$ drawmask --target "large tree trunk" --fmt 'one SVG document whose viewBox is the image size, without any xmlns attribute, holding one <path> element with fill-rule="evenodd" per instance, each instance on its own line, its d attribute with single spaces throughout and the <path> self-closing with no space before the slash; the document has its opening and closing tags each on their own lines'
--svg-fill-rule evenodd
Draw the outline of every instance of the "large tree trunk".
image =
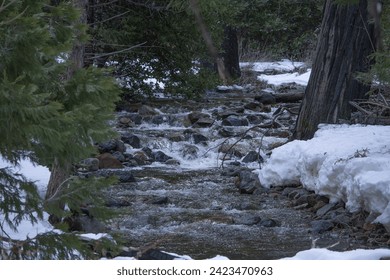
<svg viewBox="0 0 390 280">
<path fill-rule="evenodd" d="M 55 199 L 60 193 L 62 187 L 65 187 L 66 180 L 68 179 L 71 173 L 71 169 L 72 163 L 68 162 L 64 162 L 55 157 L 55 159 L 51 169 L 51 173 L 46 192 L 45 198 L 48 203 L 53 203 L 53 201 L 58 201 Z M 69 59 L 72 63 L 70 67 L 67 70 L 66 79 L 71 79 L 74 73 L 77 69 L 81 69 L 84 65 L 84 44 L 80 41 L 76 40 L 73 47 Z M 88 0 L 74 0 L 73 2 L 75 7 L 79 9 L 81 13 L 80 16 L 80 23 L 86 24 L 87 14 L 86 15 Z M 50 215 L 49 220 L 52 224 L 58 223 L 60 219 L 54 215 Z M 58 204 L 58 208 L 59 207 L 63 209 L 64 205 L 54 202 Z"/>
<path fill-rule="evenodd" d="M 239 63 L 238 41 L 237 34 L 236 30 L 231 26 L 227 26 L 224 30 L 224 39 L 222 45 L 223 52 L 222 56 L 226 71 L 228 72 L 231 78 L 240 78 L 241 74 Z"/>
<path fill-rule="evenodd" d="M 349 119 L 351 109 L 348 102 L 354 99 L 363 99 L 370 88 L 355 79 L 355 73 L 360 72 L 367 72 L 371 63 L 368 56 L 375 51 L 373 25 L 368 23 L 367 0 L 360 0 L 358 4 L 345 5 L 335 4 L 333 0 L 327 0 L 324 7 L 324 13 L 319 41 L 317 46 L 316 55 L 310 78 L 301 107 L 294 134 L 295 139 L 308 139 L 313 137 L 319 123 L 337 123 L 340 118 Z"/>
</svg>

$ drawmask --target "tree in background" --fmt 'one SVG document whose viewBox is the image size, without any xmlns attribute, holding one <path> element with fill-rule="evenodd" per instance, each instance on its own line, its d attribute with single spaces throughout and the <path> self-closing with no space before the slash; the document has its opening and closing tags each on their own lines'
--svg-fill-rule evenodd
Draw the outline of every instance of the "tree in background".
<svg viewBox="0 0 390 280">
<path fill-rule="evenodd" d="M 353 4 L 340 4 L 332 0 L 326 0 L 324 14 L 312 72 L 304 97 L 294 133 L 295 139 L 308 139 L 313 137 L 319 123 L 337 123 L 340 118 L 349 119 L 351 110 L 349 100 L 365 98 L 370 87 L 356 79 L 357 72 L 368 72 L 372 63 L 368 55 L 375 53 L 375 25 L 370 17 L 368 6 L 372 0 L 361 0 Z"/>
<path fill-rule="evenodd" d="M 50 5 L 49 1 L 41 0 L 12 0 L 0 2 L 0 103 L 0 155 L 7 165 L 0 168 L 0 214 L 2 220 L 0 224 L 0 244 L 1 258 L 40 259 L 63 259 L 84 257 L 91 253 L 90 249 L 76 234 L 66 233 L 67 227 L 61 227 L 63 232 L 53 231 L 22 240 L 13 240 L 11 235 L 5 231 L 5 225 L 16 231 L 21 221 L 28 221 L 34 224 L 45 219 L 46 210 L 58 217 L 72 216 L 70 209 L 78 211 L 83 203 L 87 201 L 93 205 L 90 210 L 97 219 L 102 212 L 101 199 L 96 190 L 105 186 L 113 180 L 102 181 L 94 178 L 86 180 L 71 176 L 64 179 L 54 193 L 50 194 L 45 201 L 38 193 L 35 184 L 14 171 L 12 167 L 18 164 L 23 159 L 49 167 L 54 163 L 67 166 L 95 153 L 94 143 L 105 139 L 113 133 L 107 123 L 111 118 L 118 92 L 118 88 L 107 74 L 96 68 L 82 69 L 76 66 L 72 60 L 71 50 L 85 35 L 85 27 L 79 23 L 79 12 L 72 7 L 72 3 L 62 2 L 58 5 Z M 64 210 L 57 205 L 68 205 Z"/>
</svg>

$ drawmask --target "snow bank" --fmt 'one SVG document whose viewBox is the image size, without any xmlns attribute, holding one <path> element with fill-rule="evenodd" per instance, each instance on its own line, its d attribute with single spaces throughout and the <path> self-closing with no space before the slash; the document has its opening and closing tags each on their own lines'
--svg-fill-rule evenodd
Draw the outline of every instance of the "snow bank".
<svg viewBox="0 0 390 280">
<path fill-rule="evenodd" d="M 274 75 L 267 75 L 263 74 L 259 76 L 258 77 L 259 80 L 262 80 L 267 82 L 267 84 L 277 86 L 282 85 L 280 84 L 294 83 L 305 86 L 307 86 L 310 77 L 311 71 L 311 69 L 308 69 L 308 71 L 302 74 L 299 74 L 298 72 L 282 74 Z"/>
<path fill-rule="evenodd" d="M 378 249 L 370 250 L 360 249 L 349 251 L 343 252 L 339 252 L 333 251 L 323 248 L 316 248 L 312 249 L 299 252 L 294 256 L 290 258 L 284 258 L 281 260 L 378 260 L 384 257 L 390 257 L 390 249 Z"/>
<path fill-rule="evenodd" d="M 349 211 L 353 212 L 363 209 L 377 216 L 374 222 L 382 223 L 390 231 L 390 126 L 336 125 L 322 125 L 315 135 L 313 139 L 306 141 L 293 141 L 275 149 L 263 168 L 259 172 L 259 180 L 264 187 L 301 184 L 306 188 L 314 191 L 319 194 L 328 196 L 333 201 L 342 200 L 346 202 L 346 206 Z"/>
<path fill-rule="evenodd" d="M 244 62 L 240 63 L 240 68 L 245 68 L 249 67 L 252 71 L 259 72 L 263 72 L 273 70 L 280 72 L 290 72 L 295 70 L 305 65 L 304 64 L 303 62 L 294 62 L 288 59 L 283 59 L 283 60 L 276 62 Z"/>
</svg>

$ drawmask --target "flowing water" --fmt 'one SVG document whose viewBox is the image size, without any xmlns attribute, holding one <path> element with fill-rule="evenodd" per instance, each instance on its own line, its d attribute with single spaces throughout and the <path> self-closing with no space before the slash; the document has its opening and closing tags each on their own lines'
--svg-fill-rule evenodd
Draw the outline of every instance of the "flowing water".
<svg viewBox="0 0 390 280">
<path fill-rule="evenodd" d="M 117 128 L 122 134 L 131 133 L 140 138 L 141 147 L 135 148 L 127 145 L 127 153 L 133 155 L 146 147 L 154 152 L 160 151 L 174 159 L 167 162 L 156 162 L 135 166 L 130 166 L 125 169 L 134 175 L 136 182 L 119 184 L 110 189 L 110 196 L 121 216 L 112 222 L 111 229 L 113 233 L 119 234 L 129 246 L 141 248 L 152 247 L 165 251 L 190 256 L 195 259 L 202 259 L 222 255 L 232 259 L 276 259 L 294 255 L 299 251 L 311 248 L 314 243 L 318 246 L 325 247 L 337 243 L 344 249 L 353 247 L 353 243 L 342 230 L 334 231 L 319 235 L 311 232 L 310 222 L 314 218 L 309 210 L 292 208 L 290 199 L 281 194 L 281 189 L 267 189 L 258 188 L 251 194 L 241 193 L 237 187 L 238 176 L 234 176 L 235 170 L 246 169 L 256 171 L 259 167 L 259 162 L 242 163 L 242 158 L 250 151 L 258 151 L 259 146 L 263 154 L 271 151 L 272 147 L 285 143 L 288 139 L 279 136 L 293 127 L 295 117 L 287 112 L 281 118 L 281 126 L 276 130 L 268 128 L 273 115 L 278 106 L 268 107 L 257 107 L 253 105 L 253 95 L 241 92 L 229 95 L 215 93 L 198 102 L 164 99 L 147 104 L 156 110 L 152 115 L 139 115 L 139 111 L 119 113 L 118 119 L 125 117 L 138 119 L 138 123 L 129 127 Z M 199 126 L 188 121 L 188 114 L 195 111 L 205 113 L 214 122 Z M 230 111 L 234 117 L 248 119 L 257 122 L 236 126 L 226 125 L 223 120 Z M 221 144 L 239 142 L 230 150 L 221 151 Z M 246 131 L 255 125 L 259 126 L 254 130 Z M 197 133 L 205 137 L 198 141 Z M 245 137 L 240 133 L 248 131 Z"/>
</svg>

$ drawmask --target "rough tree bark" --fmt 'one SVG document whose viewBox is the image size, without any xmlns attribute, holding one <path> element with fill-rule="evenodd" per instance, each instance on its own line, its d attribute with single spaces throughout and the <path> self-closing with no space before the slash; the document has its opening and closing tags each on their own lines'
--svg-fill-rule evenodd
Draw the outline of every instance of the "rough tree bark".
<svg viewBox="0 0 390 280">
<path fill-rule="evenodd" d="M 327 0 L 324 6 L 324 14 L 314 62 L 311 75 L 301 107 L 294 134 L 294 139 L 308 139 L 313 137 L 319 123 L 337 123 L 340 118 L 349 118 L 351 109 L 348 102 L 354 99 L 364 99 L 369 87 L 356 80 L 354 75 L 358 72 L 366 72 L 372 62 L 367 57 L 375 51 L 374 24 L 369 24 L 368 0 L 360 0 L 358 4 L 342 5 L 336 4 L 334 0 Z"/>
<path fill-rule="evenodd" d="M 224 39 L 222 45 L 223 53 L 222 55 L 225 68 L 231 78 L 238 78 L 241 76 L 241 72 L 239 64 L 239 58 L 238 45 L 237 32 L 234 28 L 230 26 L 226 26 L 224 29 Z"/>
<path fill-rule="evenodd" d="M 51 169 L 51 173 L 46 192 L 45 196 L 45 200 L 50 203 L 50 202 L 55 196 L 59 194 L 60 189 L 69 177 L 71 172 L 72 163 L 68 162 L 64 162 L 57 158 L 55 158 Z M 72 49 L 69 59 L 72 62 L 70 67 L 67 70 L 65 79 L 70 80 L 77 69 L 81 69 L 84 65 L 84 43 L 76 40 Z M 79 22 L 85 24 L 87 19 L 87 8 L 88 0 L 74 0 L 73 2 L 75 7 L 81 11 Z M 59 219 L 53 215 L 49 216 L 49 221 L 53 224 L 58 223 Z M 58 207 L 62 208 L 65 206 L 58 203 Z"/>
</svg>

